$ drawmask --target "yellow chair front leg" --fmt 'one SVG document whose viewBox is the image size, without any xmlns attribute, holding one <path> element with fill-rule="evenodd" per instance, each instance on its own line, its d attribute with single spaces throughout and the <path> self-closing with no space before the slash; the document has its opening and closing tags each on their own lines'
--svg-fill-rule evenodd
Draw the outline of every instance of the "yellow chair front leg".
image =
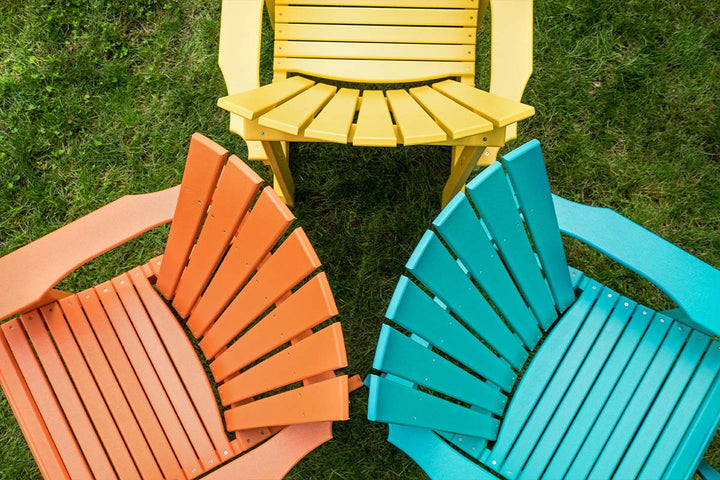
<svg viewBox="0 0 720 480">
<path fill-rule="evenodd" d="M 263 141 L 262 144 L 273 172 L 274 189 L 280 198 L 289 206 L 293 206 L 294 200 L 295 185 L 290 171 L 288 158 L 289 148 L 283 148 L 283 142 L 275 141 L 267 142 Z"/>
</svg>

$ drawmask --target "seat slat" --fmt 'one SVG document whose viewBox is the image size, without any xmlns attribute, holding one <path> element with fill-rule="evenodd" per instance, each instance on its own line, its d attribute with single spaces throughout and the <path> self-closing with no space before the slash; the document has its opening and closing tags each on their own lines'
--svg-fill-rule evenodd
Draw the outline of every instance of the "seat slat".
<svg viewBox="0 0 720 480">
<path fill-rule="evenodd" d="M 325 273 L 319 273 L 286 299 L 265 317 L 252 327 L 241 337 L 226 350 L 220 354 L 211 362 L 210 367 L 217 382 L 221 381 L 247 365 L 305 331 L 314 327 L 338 313 L 336 308 Z"/>
<path fill-rule="evenodd" d="M 464 8 L 477 9 L 477 5 L 476 0 L 276 0 L 275 5 L 300 5 L 355 6 L 392 7 L 414 7 L 419 8 L 424 7 L 429 8 L 433 7 L 452 8 Z"/>
<path fill-rule="evenodd" d="M 276 41 L 275 46 L 274 57 L 315 58 L 357 59 L 397 60 L 448 61 L 463 62 L 474 61 L 475 49 L 470 45 L 462 45 L 411 43 L 383 43 L 370 41 L 364 42 L 333 42 L 311 41 Z M 516 102 L 512 103 L 522 105 Z"/>
<path fill-rule="evenodd" d="M 92 422 L 85 410 L 78 394 L 49 335 L 39 311 L 32 311 L 20 316 L 21 322 L 44 371 L 80 448 L 94 476 L 102 478 L 116 479 L 116 475 L 97 435 L 93 428 Z M 131 460 L 130 470 L 126 470 L 130 478 L 139 478 L 137 471 L 133 468 Z"/>
<path fill-rule="evenodd" d="M 496 355 L 436 302 L 405 276 L 401 276 L 386 313 L 386 317 L 402 327 L 418 335 L 439 349 L 506 391 L 510 391 L 516 378 L 514 373 L 507 362 Z"/>
<path fill-rule="evenodd" d="M 54 342 L 86 408 L 94 426 L 120 478 L 140 478 L 134 463 L 101 393 L 83 356 L 69 329 L 58 304 L 51 304 L 40 309 L 47 327 L 52 334 Z M 62 364 L 60 358 L 56 357 L 52 361 L 58 365 Z"/>
<path fill-rule="evenodd" d="M 565 253 L 554 207 L 544 160 L 539 142 L 531 141 L 505 156 L 503 160 L 533 242 L 558 310 L 562 312 L 573 302 L 575 297 L 572 287 Z"/>
<path fill-rule="evenodd" d="M 289 290 L 320 266 L 320 262 L 302 229 L 296 229 L 288 238 L 262 266 L 209 330 L 200 342 L 200 346 L 207 358 L 211 359 L 253 321 Z"/>
<path fill-rule="evenodd" d="M 638 477 L 642 479 L 656 479 L 663 478 L 663 474 L 668 465 L 669 454 L 681 441 L 688 434 L 688 430 L 696 414 L 700 410 L 702 403 L 712 396 L 713 384 L 720 384 L 720 379 L 717 379 L 720 362 L 720 343 L 712 342 L 707 349 L 696 371 L 673 412 L 662 433 L 656 440 Z M 697 445 L 696 452 L 704 451 L 703 445 Z M 707 426 L 712 427 L 712 423 Z"/>
<path fill-rule="evenodd" d="M 241 116 L 249 120 L 253 120 L 271 110 L 276 106 L 297 95 L 301 92 L 313 86 L 316 82 L 297 76 L 276 82 L 254 89 L 220 98 L 217 103 L 219 107 Z"/>
<path fill-rule="evenodd" d="M 432 84 L 432 88 L 451 98 L 458 103 L 489 120 L 497 127 L 508 125 L 532 116 L 535 112 L 534 107 L 487 92 L 453 80 L 448 80 Z"/>
<path fill-rule="evenodd" d="M 161 339 L 211 439 L 216 450 L 227 459 L 232 450 L 224 429 L 215 397 L 202 364 L 196 354 L 194 348 L 172 312 L 157 294 L 148 281 L 143 275 L 140 268 L 135 268 L 128 273 Z"/>
<path fill-rule="evenodd" d="M 503 412 L 507 398 L 496 388 L 488 385 L 422 345 L 387 325 L 383 325 L 378 342 L 373 368 L 411 381 L 422 386 L 452 397 L 464 402 L 490 411 L 495 414 L 499 415 Z"/>
<path fill-rule="evenodd" d="M 4 331 L 0 329 L 0 383 L 31 450 L 38 464 L 39 469 L 44 478 L 70 479 L 59 453 L 45 424 L 36 404 L 5 339 Z"/>
<path fill-rule="evenodd" d="M 309 76 L 327 78 L 342 81 L 366 83 L 396 83 L 421 81 L 447 77 L 466 76 L 474 76 L 475 62 L 394 60 L 342 59 L 310 58 L 279 58 L 274 60 L 274 71 L 282 73 L 297 73 Z M 488 125 L 483 132 L 492 129 L 492 124 L 488 121 L 461 106 L 456 103 L 451 102 L 459 108 L 455 112 L 467 112 L 466 116 L 474 115 Z M 219 104 L 221 107 L 236 113 L 231 109 Z M 436 92 L 446 100 L 445 96 Z"/>
<path fill-rule="evenodd" d="M 204 217 L 223 165 L 227 157 L 228 151 L 201 135 L 196 133 L 192 137 L 183 175 L 183 179 L 175 212 L 166 244 L 163 260 L 156 285 L 165 298 L 172 299 L 178 282 L 196 238 L 201 223 Z"/>
<path fill-rule="evenodd" d="M 297 343 L 243 372 L 218 388 L 219 394 L 223 405 L 228 405 L 313 376 L 347 366 L 347 359 L 344 352 L 342 331 L 339 323 L 335 323 L 330 326 L 311 335 Z"/>
<path fill-rule="evenodd" d="M 496 443 L 489 458 L 501 464 L 527 420 L 554 372 L 554 369 L 546 368 L 541 369 L 535 368 L 532 375 L 526 374 L 513 394 L 510 405 L 507 411 Z M 578 330 L 591 310 L 600 291 L 598 282 L 585 281 L 583 285 L 583 291 L 578 299 L 558 323 L 558 327 L 552 331 L 543 343 L 536 355 L 531 365 L 559 365 L 560 361 L 569 347 Z"/>
<path fill-rule="evenodd" d="M 602 328 L 606 323 L 618 299 L 618 295 L 604 288 L 597 301 L 582 325 L 564 357 L 555 370 L 553 376 L 517 438 L 515 443 L 502 466 L 502 471 L 508 476 L 512 478 L 512 474 L 507 472 L 519 472 L 522 468 L 544 430 L 566 394 L 573 379 L 580 369 L 581 365 L 586 359 L 591 346 L 595 343 Z M 548 368 L 546 364 L 539 368 Z M 527 374 L 533 375 L 534 371 Z"/>
<path fill-rule="evenodd" d="M 411 96 L 404 90 L 392 90 L 385 93 L 396 122 L 400 135 L 401 141 L 405 146 L 431 142 L 443 141 L 447 139 L 447 135 Z"/>
<path fill-rule="evenodd" d="M 653 318 L 654 311 L 640 307 L 641 312 L 647 312 L 647 318 L 651 319 L 650 326 L 638 346 L 607 401 L 601 411 L 567 473 L 568 478 L 586 478 L 590 472 L 607 440 L 611 435 L 619 420 L 621 415 L 631 398 L 653 358 L 663 343 L 670 326 L 670 322 L 666 320 L 661 322 L 664 317 L 658 315 Z"/>
<path fill-rule="evenodd" d="M 296 135 L 308 125 L 312 120 L 315 114 L 320 111 L 336 92 L 337 88 L 326 84 L 318 83 L 266 113 L 259 118 L 260 125 L 275 129 L 289 134 Z"/>
<path fill-rule="evenodd" d="M 433 8 L 431 15 L 425 9 L 403 8 L 348 7 L 318 6 L 277 6 L 275 11 L 276 29 L 280 29 L 284 23 L 343 24 L 378 25 L 410 25 L 427 26 L 427 25 L 472 27 L 477 25 L 477 11 L 466 9 L 449 9 Z"/>
<path fill-rule="evenodd" d="M 261 193 L 252 209 L 244 218 L 232 243 L 230 248 L 192 312 L 187 325 L 196 337 L 201 337 L 207 329 L 229 303 L 266 255 L 295 218 L 287 207 L 273 191 L 271 187 L 266 187 Z"/>
<path fill-rule="evenodd" d="M 352 140 L 354 145 L 359 146 L 397 146 L 397 140 L 388 108 L 385 97 L 381 91 L 364 91 L 362 95 L 362 101 L 358 116 L 357 125 Z"/>
<path fill-rule="evenodd" d="M 348 389 L 347 376 L 339 376 L 332 379 L 323 381 L 281 393 L 226 410 L 225 415 L 228 430 L 237 430 L 274 425 L 288 425 L 313 422 L 346 420 L 348 416 L 348 405 L 347 401 Z"/>
<path fill-rule="evenodd" d="M 441 430 L 461 434 L 471 435 L 492 440 L 496 438 L 499 422 L 489 414 L 473 410 L 383 377 L 372 374 L 370 378 L 370 387 L 371 395 L 368 401 L 368 419 L 375 421 Z"/>
<path fill-rule="evenodd" d="M 427 231 L 405 266 L 411 272 L 478 335 L 491 347 L 506 359 L 517 371 L 522 367 L 528 355 L 521 342 L 502 321 L 494 310 L 480 293 L 433 232 Z"/>
<path fill-rule="evenodd" d="M 647 317 L 642 315 L 642 309 L 635 309 L 632 318 L 596 380 L 594 385 L 584 402 L 580 410 L 565 434 L 545 472 L 548 478 L 562 478 L 572 462 L 602 409 L 609 397 L 611 392 L 627 365 L 649 325 Z M 635 304 L 628 301 L 629 305 Z"/>
<path fill-rule="evenodd" d="M 488 167 L 467 185 L 466 191 L 483 219 L 515 281 L 543 329 L 546 330 L 558 316 L 554 306 L 554 300 L 542 275 L 511 191 L 500 164 L 496 162 Z"/>
<path fill-rule="evenodd" d="M 343 143 L 347 143 L 353 119 L 356 111 L 359 94 L 359 90 L 342 88 L 337 93 L 320 112 L 305 130 L 304 135 L 308 137 L 332 142 Z"/>
<path fill-rule="evenodd" d="M 241 220 L 264 180 L 236 156 L 231 156 L 224 168 L 212 197 L 207 216 L 195 245 L 190 259 L 179 280 L 172 305 L 181 317 L 187 318 L 198 297 L 206 286 L 227 248 Z"/>
<path fill-rule="evenodd" d="M 410 94 L 415 98 L 446 132 L 451 139 L 456 139 L 490 131 L 494 128 L 491 122 L 471 111 L 428 86 L 414 87 L 409 90 Z M 462 71 L 457 74 L 463 74 Z"/>
<path fill-rule="evenodd" d="M 78 297 L 83 309 L 110 366 L 146 438 L 151 438 L 150 447 L 161 469 L 166 477 L 181 477 L 183 468 L 188 472 L 197 467 L 196 459 L 189 442 L 184 433 L 171 437 L 165 433 L 158 419 L 169 413 L 163 410 L 156 416 L 128 358 L 128 354 L 132 354 L 132 347 L 128 344 L 128 353 L 123 349 L 113 327 L 100 302 L 99 294 L 107 297 L 115 294 L 109 291 L 111 288 L 109 282 L 95 288 L 84 291 Z M 175 433 L 172 429 L 166 429 L 168 434 Z M 179 422 L 175 419 L 179 427 L 177 431 L 182 432 Z M 108 292 L 98 294 L 99 290 L 108 290 Z"/>
<path fill-rule="evenodd" d="M 620 297 L 601 332 L 590 348 L 580 370 L 576 374 L 560 403 L 534 448 L 531 454 L 522 470 L 524 475 L 540 478 L 556 448 L 563 439 L 569 426 L 577 415 L 596 379 L 601 368 L 615 346 L 624 330 L 636 304 L 623 297 Z M 574 354 L 570 350 L 569 355 Z"/>
<path fill-rule="evenodd" d="M 45 424 L 60 455 L 69 475 L 73 479 L 86 479 L 90 480 L 92 476 L 78 445 L 47 380 L 18 319 L 12 319 L 1 326 L 4 335 L 20 370 L 25 380 Z"/>
<path fill-rule="evenodd" d="M 465 195 L 456 195 L 433 222 L 434 226 L 486 294 L 495 305 L 503 316 L 505 321 L 511 326 L 529 349 L 533 349 L 542 336 L 536 319 L 526 304 L 497 253 Z"/>
<path fill-rule="evenodd" d="M 475 45 L 477 28 L 439 27 L 386 26 L 364 25 L 332 25 L 310 24 L 285 24 L 275 30 L 275 41 L 289 40 L 304 41 L 320 41 L 359 42 L 368 41 L 386 43 L 455 44 Z"/>
<path fill-rule="evenodd" d="M 639 472 L 671 415 L 675 409 L 676 405 L 687 385 L 690 381 L 710 341 L 709 337 L 699 332 L 694 332 L 690 336 L 676 360 L 672 369 L 663 383 L 658 395 L 654 398 L 652 405 L 632 439 L 627 449 L 623 452 L 621 460 L 614 474 L 619 478 L 635 478 Z M 676 326 L 675 328 L 687 329 L 687 327 Z"/>
</svg>

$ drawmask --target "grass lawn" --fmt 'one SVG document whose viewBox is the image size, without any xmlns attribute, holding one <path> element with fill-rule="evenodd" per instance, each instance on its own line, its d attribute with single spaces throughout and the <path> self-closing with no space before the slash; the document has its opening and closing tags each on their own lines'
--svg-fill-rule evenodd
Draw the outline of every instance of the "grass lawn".
<svg viewBox="0 0 720 480">
<path fill-rule="evenodd" d="M 227 131 L 228 115 L 214 104 L 226 92 L 216 60 L 220 1 L 176 0 L 0 0 L 0 212 L 0 255 L 5 254 L 124 194 L 154 191 L 179 182 L 190 135 L 198 130 L 242 157 L 246 154 L 243 140 Z M 520 136 L 509 148 L 535 137 L 543 143 L 553 190 L 572 200 L 615 209 L 714 266 L 720 267 L 720 12 L 718 2 L 556 0 L 535 5 L 535 69 L 523 101 L 535 106 L 538 114 L 521 125 Z M 297 187 L 295 215 L 317 249 L 334 290 L 347 343 L 351 372 L 368 375 L 384 310 L 410 252 L 440 208 L 440 193 L 449 169 L 449 148 L 433 147 L 384 149 L 295 143 L 290 154 Z M 352 394 L 351 420 L 334 426 L 335 438 L 304 459 L 291 473 L 291 479 L 424 478 L 417 465 L 385 441 L 386 426 L 366 421 L 366 390 Z M 160 229 L 98 259 L 66 279 L 61 286 L 73 290 L 89 287 L 161 253 L 166 229 Z M 567 243 L 571 263 L 632 298 L 644 298 L 652 308 L 669 308 L 668 299 L 638 278 L 574 243 Z M 0 393 L 0 479 L 38 478 L 38 471 L 4 397 Z M 488 86 L 487 30 L 481 32 L 478 84 Z M 705 458 L 720 469 L 720 440 L 717 436 Z M 250 165 L 269 180 L 269 170 L 255 162 Z M 266 54 L 263 81 L 271 79 Z"/>
</svg>

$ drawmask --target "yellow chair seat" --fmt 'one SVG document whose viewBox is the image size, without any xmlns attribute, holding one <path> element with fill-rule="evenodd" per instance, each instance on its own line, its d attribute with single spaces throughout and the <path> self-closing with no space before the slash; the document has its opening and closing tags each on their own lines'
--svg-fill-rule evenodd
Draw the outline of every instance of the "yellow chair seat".
<svg viewBox="0 0 720 480">
<path fill-rule="evenodd" d="M 350 143 L 357 146 L 389 146 L 440 143 L 465 139 L 475 145 L 502 146 L 505 140 L 505 126 L 532 116 L 535 112 L 533 107 L 451 80 L 447 80 L 407 90 L 363 91 L 345 88 L 340 89 L 299 76 L 295 76 L 254 89 L 219 99 L 218 106 L 246 119 L 246 140 L 287 140 L 276 132 L 301 137 L 305 140 Z"/>
</svg>

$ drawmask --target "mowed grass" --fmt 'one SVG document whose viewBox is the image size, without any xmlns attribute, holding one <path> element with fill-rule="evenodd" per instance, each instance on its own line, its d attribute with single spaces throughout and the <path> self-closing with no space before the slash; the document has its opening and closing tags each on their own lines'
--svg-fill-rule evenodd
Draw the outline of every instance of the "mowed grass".
<svg viewBox="0 0 720 480">
<path fill-rule="evenodd" d="M 179 183 L 190 134 L 198 130 L 244 158 L 244 141 L 227 131 L 227 115 L 214 104 L 226 92 L 216 59 L 220 2 L 137 0 L 0 1 L 0 254 L 5 254 L 125 194 L 153 191 Z M 508 149 L 534 137 L 542 141 L 554 191 L 572 200 L 615 209 L 718 268 L 720 264 L 720 50 L 719 4 L 697 0 L 680 2 L 564 0 L 538 3 L 535 8 L 535 70 L 523 100 L 537 107 L 537 115 L 521 125 L 520 136 Z M 440 191 L 449 171 L 449 148 L 432 147 L 378 149 L 296 143 L 291 150 L 292 168 L 297 184 L 295 215 L 316 247 L 334 290 L 346 338 L 351 373 L 368 374 L 385 308 L 412 249 L 439 210 Z M 351 394 L 351 420 L 334 425 L 335 440 L 324 444 L 291 471 L 291 479 L 424 478 L 421 470 L 386 440 L 386 426 L 366 421 L 366 390 Z M 79 290 L 109 278 L 161 252 L 167 229 L 159 229 L 94 261 L 62 282 L 63 289 Z M 666 297 L 639 278 L 584 247 L 567 242 L 570 263 L 629 297 L 643 299 L 653 308 L 669 308 Z M 39 478 L 39 473 L 6 400 L 0 396 L 0 479 Z M 480 36 L 478 85 L 488 86 L 487 18 Z M 720 467 L 720 441 L 716 438 L 705 457 L 714 467 Z M 269 82 L 270 41 L 265 40 L 262 79 Z M 257 162 L 250 165 L 270 181 L 269 170 Z"/>
</svg>

